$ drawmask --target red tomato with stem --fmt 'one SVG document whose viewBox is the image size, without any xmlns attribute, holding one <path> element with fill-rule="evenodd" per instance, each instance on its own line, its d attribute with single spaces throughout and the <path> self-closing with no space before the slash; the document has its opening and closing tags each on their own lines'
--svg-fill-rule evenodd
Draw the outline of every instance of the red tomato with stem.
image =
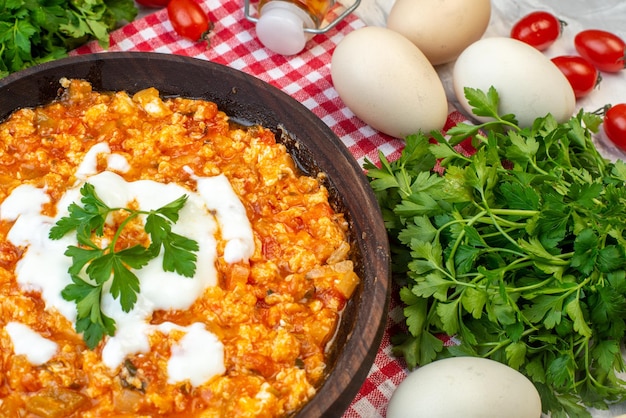
<svg viewBox="0 0 626 418">
<path fill-rule="evenodd" d="M 541 51 L 545 50 L 555 42 L 561 34 L 566 22 L 560 20 L 551 13 L 543 11 L 535 11 L 521 18 L 511 29 L 510 37 L 519 40 L 532 46 Z"/>
<path fill-rule="evenodd" d="M 170 0 L 167 7 L 168 16 L 176 33 L 183 37 L 196 41 L 207 38 L 212 27 L 212 23 L 200 5 L 193 0 Z"/>
<path fill-rule="evenodd" d="M 614 34 L 603 30 L 590 29 L 579 32 L 575 37 L 574 42 L 575 48 L 580 55 L 588 60 L 601 71 L 610 72 L 617 72 L 625 68 L 625 64 L 626 44 L 621 38 Z"/>
<path fill-rule="evenodd" d="M 606 135 L 617 147 L 626 152 L 626 103 L 621 103 L 610 107 L 606 112 L 603 121 L 603 128 Z"/>
<path fill-rule="evenodd" d="M 162 8 L 167 6 L 169 2 L 169 0 L 135 0 L 139 5 L 150 8 Z"/>
<path fill-rule="evenodd" d="M 597 69 L 589 61 L 582 57 L 574 55 L 565 55 L 552 58 L 551 60 L 565 76 L 572 87 L 576 98 L 580 98 L 589 94 L 601 81 L 601 77 Z"/>
</svg>

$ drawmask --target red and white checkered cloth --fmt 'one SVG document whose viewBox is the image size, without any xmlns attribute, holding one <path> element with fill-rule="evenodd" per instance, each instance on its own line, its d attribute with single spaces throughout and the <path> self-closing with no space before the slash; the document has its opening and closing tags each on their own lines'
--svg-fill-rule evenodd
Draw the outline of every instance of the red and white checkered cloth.
<svg viewBox="0 0 626 418">
<path fill-rule="evenodd" d="M 404 145 L 403 141 L 382 134 L 367 125 L 355 116 L 342 102 L 332 84 L 330 73 L 331 55 L 339 41 L 348 33 L 366 25 L 352 14 L 326 34 L 317 35 L 308 42 L 305 50 L 298 55 L 287 57 L 276 54 L 264 47 L 256 37 L 254 24 L 244 18 L 243 1 L 225 0 L 202 0 L 201 5 L 215 25 L 209 47 L 205 42 L 191 42 L 175 34 L 164 8 L 122 27 L 111 34 L 109 51 L 147 51 L 183 55 L 208 60 L 229 66 L 255 76 L 284 91 L 302 103 L 327 124 L 343 142 L 361 165 L 366 157 L 376 163 L 379 149 L 390 159 L 396 159 Z M 347 418 L 381 418 L 385 416 L 388 402 L 395 388 L 407 376 L 407 368 L 403 361 L 394 357 L 391 352 L 390 336 L 396 328 L 401 328 L 404 320 L 402 308 L 394 297 L 390 307 L 387 326 L 374 364 L 364 384 L 350 407 L 343 416 Z M 104 51 L 96 42 L 92 42 L 72 52 L 73 55 Z M 448 119 L 452 122 L 458 120 L 459 114 L 453 111 Z"/>
</svg>

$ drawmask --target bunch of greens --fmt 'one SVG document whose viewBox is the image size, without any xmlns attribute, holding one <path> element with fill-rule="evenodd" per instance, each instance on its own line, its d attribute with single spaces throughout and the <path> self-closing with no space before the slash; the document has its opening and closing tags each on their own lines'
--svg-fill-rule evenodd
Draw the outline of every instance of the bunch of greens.
<svg viewBox="0 0 626 418">
<path fill-rule="evenodd" d="M 132 21 L 138 12 L 132 0 L 0 0 L 0 78 L 27 67 L 66 56 L 69 51 L 95 38 L 105 49 L 109 44 L 109 32 L 117 27 L 119 23 Z"/>
<path fill-rule="evenodd" d="M 137 295 L 140 291 L 140 281 L 133 271 L 142 268 L 162 253 L 163 257 L 162 267 L 164 271 L 177 273 L 185 277 L 193 277 L 196 270 L 197 252 L 200 248 L 197 242 L 172 231 L 172 225 L 178 221 L 180 211 L 186 203 L 188 196 L 184 195 L 159 209 L 146 211 L 123 208 L 109 208 L 97 195 L 93 185 L 87 183 L 80 189 L 82 206 L 72 202 L 68 209 L 69 215 L 59 219 L 51 229 L 49 235 L 50 239 L 57 240 L 72 232 L 76 234 L 79 246 L 69 246 L 65 254 L 73 260 L 68 272 L 73 282 L 62 290 L 63 299 L 76 302 L 77 311 L 76 332 L 83 332 L 83 338 L 88 347 L 92 349 L 107 335 L 114 335 L 116 328 L 115 321 L 101 311 L 101 299 L 107 288 L 105 284 L 110 283 L 108 292 L 119 301 L 123 312 L 130 312 L 137 301 Z M 140 216 L 146 216 L 144 229 L 150 238 L 150 245 L 144 246 L 139 244 L 119 250 L 115 247 L 127 224 Z M 107 216 L 117 212 L 125 212 L 127 216 L 117 227 L 113 237 L 104 248 L 99 247 L 93 237 L 103 237 Z"/>
<path fill-rule="evenodd" d="M 430 138 L 422 134 L 406 137 L 406 146 L 399 159 L 391 163 L 380 153 L 381 168 L 366 160 L 364 166 L 380 204 L 392 245 L 394 274 L 400 285 L 408 334 L 394 336 L 394 353 L 404 356 L 411 369 L 443 357 L 468 355 L 489 358 L 505 363 L 526 375 L 536 386 L 542 398 L 543 409 L 555 417 L 590 416 L 587 407 L 606 409 L 608 403 L 626 399 L 626 386 L 618 374 L 625 369 L 620 349 L 626 330 L 626 163 L 605 161 L 591 141 L 601 121 L 600 117 L 583 111 L 561 125 L 550 115 L 536 120 L 531 128 L 520 129 L 513 115 L 498 115 L 498 94 L 492 87 L 487 93 L 469 88 L 464 91 L 476 115 L 492 117 L 493 121 L 479 125 L 461 123 L 447 132 L 448 138 L 435 131 Z M 470 137 L 476 152 L 468 156 L 454 146 Z M 441 335 L 456 336 L 460 344 L 444 348 Z"/>
</svg>

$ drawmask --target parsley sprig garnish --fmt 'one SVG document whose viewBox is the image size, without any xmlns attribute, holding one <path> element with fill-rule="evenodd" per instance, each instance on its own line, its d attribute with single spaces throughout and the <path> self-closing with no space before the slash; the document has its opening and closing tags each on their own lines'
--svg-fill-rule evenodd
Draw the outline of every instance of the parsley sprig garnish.
<svg viewBox="0 0 626 418">
<path fill-rule="evenodd" d="M 109 48 L 109 34 L 123 22 L 130 22 L 136 17 L 138 10 L 132 0 L 95 0 L 85 1 L 63 0 L 1 0 L 0 5 L 0 78 L 19 70 L 66 56 L 69 51 L 93 39 L 97 39 L 102 48 Z"/>
<path fill-rule="evenodd" d="M 75 302 L 77 310 L 76 331 L 83 334 L 84 340 L 88 347 L 93 349 L 105 335 L 114 335 L 116 328 L 114 320 L 103 313 L 101 309 L 101 302 L 106 283 L 110 281 L 109 292 L 113 298 L 119 300 L 122 310 L 127 313 L 132 310 L 137 300 L 137 295 L 140 291 L 139 279 L 133 271 L 140 269 L 163 252 L 163 271 L 174 272 L 185 277 L 193 277 L 196 267 L 198 243 L 193 240 L 172 232 L 172 225 L 178 221 L 180 212 L 189 198 L 186 194 L 159 209 L 147 211 L 130 209 L 125 207 L 110 208 L 99 198 L 92 184 L 86 183 L 80 189 L 82 206 L 72 202 L 68 208 L 69 215 L 59 219 L 50 231 L 49 238 L 55 240 L 60 239 L 69 233 L 75 231 L 78 245 L 68 247 L 64 254 L 72 259 L 72 263 L 68 271 L 73 281 L 62 290 L 62 297 L 66 300 Z M 150 239 L 148 247 L 138 244 L 120 250 L 115 250 L 125 226 L 141 215 L 146 215 L 144 228 Z M 94 242 L 94 237 L 103 237 L 107 216 L 116 212 L 126 212 L 126 216 L 119 224 L 108 244 L 102 248 Z"/>
<path fill-rule="evenodd" d="M 380 168 L 368 161 L 364 164 L 382 210 L 392 246 L 394 275 L 399 284 L 408 333 L 393 336 L 394 352 L 404 357 L 411 368 L 448 356 L 470 355 L 490 358 L 507 364 L 528 376 L 541 393 L 543 407 L 553 418 L 590 416 L 587 407 L 606 408 L 608 403 L 626 400 L 626 384 L 618 374 L 625 370 L 620 348 L 626 334 L 626 164 L 622 161 L 610 162 L 602 157 L 591 140 L 601 120 L 597 115 L 581 111 L 565 123 L 559 123 L 550 115 L 537 119 L 532 127 L 520 129 L 513 115 L 498 115 L 498 93 L 492 88 L 487 92 L 466 88 L 465 93 L 476 115 L 490 116 L 493 120 L 477 125 L 462 122 L 447 132 L 447 138 L 440 133 L 410 135 L 398 160 L 390 162 L 380 153 Z M 471 156 L 455 146 L 470 136 L 476 152 Z M 456 335 L 461 344 L 444 348 L 440 334 Z"/>
</svg>

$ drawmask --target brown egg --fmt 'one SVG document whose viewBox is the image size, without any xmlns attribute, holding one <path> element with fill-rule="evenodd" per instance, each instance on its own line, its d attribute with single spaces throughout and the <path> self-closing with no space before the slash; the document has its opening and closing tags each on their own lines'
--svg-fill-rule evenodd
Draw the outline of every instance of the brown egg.
<svg viewBox="0 0 626 418">
<path fill-rule="evenodd" d="M 396 0 L 390 11 L 387 20 L 387 27 L 401 34 L 413 42 L 426 56 L 433 65 L 443 64 L 453 61 L 467 46 L 481 38 L 488 26 L 491 14 L 491 0 Z"/>
</svg>

